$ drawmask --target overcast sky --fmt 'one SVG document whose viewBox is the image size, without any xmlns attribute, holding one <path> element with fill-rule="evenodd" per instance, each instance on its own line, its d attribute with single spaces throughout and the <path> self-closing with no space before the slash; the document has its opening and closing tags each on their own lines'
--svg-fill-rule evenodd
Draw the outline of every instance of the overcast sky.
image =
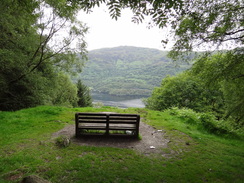
<svg viewBox="0 0 244 183">
<path fill-rule="evenodd" d="M 82 12 L 78 13 L 78 19 L 87 24 L 89 28 L 89 32 L 86 36 L 86 40 L 88 44 L 88 50 L 92 50 L 102 48 L 122 46 L 132 46 L 143 47 L 154 48 L 162 50 L 165 50 L 161 42 L 161 41 L 166 35 L 165 31 L 159 29 L 155 27 L 150 29 L 147 28 L 147 23 L 141 24 L 136 24 L 131 22 L 132 12 L 128 9 L 122 11 L 122 15 L 117 21 L 113 19 L 109 16 L 109 11 L 104 7 L 98 7 L 100 8 L 95 8 L 93 12 L 89 14 Z M 167 50 L 171 47 L 166 47 Z"/>
</svg>

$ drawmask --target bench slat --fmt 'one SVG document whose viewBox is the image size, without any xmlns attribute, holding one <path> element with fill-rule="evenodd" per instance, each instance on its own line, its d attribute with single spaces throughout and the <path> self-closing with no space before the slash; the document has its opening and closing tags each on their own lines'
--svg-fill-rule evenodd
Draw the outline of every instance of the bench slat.
<svg viewBox="0 0 244 183">
<path fill-rule="evenodd" d="M 79 120 L 78 123 L 106 123 L 106 119 L 105 121 L 99 120 L 101 121 L 96 120 L 90 121 L 85 120 L 83 121 Z"/>
<path fill-rule="evenodd" d="M 80 127 L 79 128 L 79 129 L 83 129 L 92 130 L 106 130 L 106 125 L 105 127 L 97 126 L 82 126 Z"/>
<path fill-rule="evenodd" d="M 138 136 L 139 134 L 139 129 L 140 115 L 134 114 L 117 114 L 111 113 L 113 114 L 103 113 L 76 113 L 75 118 L 76 116 L 76 134 L 77 138 L 78 136 L 83 134 L 87 134 L 88 133 L 82 131 L 83 130 L 103 130 L 105 133 L 105 135 L 110 135 L 110 132 L 111 132 L 111 136 L 112 135 L 118 134 L 116 133 L 110 131 L 128 131 L 134 131 L 133 136 Z M 93 133 L 92 131 L 91 134 Z M 88 132 L 89 135 L 89 131 Z"/>
<path fill-rule="evenodd" d="M 134 121 L 109 121 L 109 124 L 135 124 L 138 122 Z"/>
<path fill-rule="evenodd" d="M 86 116 L 106 116 L 109 114 L 103 113 L 76 113 L 77 115 Z"/>
<path fill-rule="evenodd" d="M 79 116 L 78 119 L 92 119 L 90 120 L 97 119 L 105 119 L 105 121 L 107 117 L 105 116 Z"/>
<path fill-rule="evenodd" d="M 113 126 L 115 127 L 110 127 L 109 130 L 134 130 L 137 128 L 133 127 L 127 127 Z"/>
<path fill-rule="evenodd" d="M 122 117 L 124 118 L 120 117 L 115 117 L 117 118 L 109 118 L 110 122 L 112 120 L 132 120 L 136 121 L 137 119 L 138 118 L 134 118 L 128 117 L 129 118 Z"/>
<path fill-rule="evenodd" d="M 78 128 L 83 130 L 85 129 L 88 130 L 106 130 L 106 127 L 96 126 L 83 126 Z M 109 130 L 132 130 L 132 131 L 136 130 L 136 128 L 130 127 L 110 127 Z"/>
<path fill-rule="evenodd" d="M 108 115 L 111 116 L 140 116 L 137 114 L 120 114 L 116 113 L 115 115 L 115 113 L 111 113 L 111 114 Z"/>
</svg>

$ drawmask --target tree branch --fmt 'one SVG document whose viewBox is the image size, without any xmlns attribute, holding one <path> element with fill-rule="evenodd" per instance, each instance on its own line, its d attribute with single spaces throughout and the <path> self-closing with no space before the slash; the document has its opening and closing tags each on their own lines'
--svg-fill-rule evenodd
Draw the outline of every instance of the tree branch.
<svg viewBox="0 0 244 183">
<path fill-rule="evenodd" d="M 53 15 L 52 21 L 49 18 L 48 24 L 45 25 L 48 25 L 52 22 L 52 25 L 49 31 L 48 35 L 44 41 L 42 41 L 42 40 L 44 36 L 44 32 L 45 28 L 43 26 L 40 36 L 40 43 L 30 60 L 29 64 L 27 64 L 28 68 L 30 68 L 31 64 L 31 62 L 32 64 L 40 52 L 41 49 L 41 54 L 38 63 L 36 63 L 34 67 L 27 72 L 21 75 L 17 78 L 9 82 L 10 85 L 19 81 L 35 70 L 46 60 L 58 54 L 65 48 L 70 45 L 70 43 L 65 45 L 58 51 L 53 54 L 52 55 L 45 58 L 44 57 L 45 53 L 45 49 L 48 43 L 51 39 L 60 29 L 64 27 L 64 26 L 67 21 L 66 19 L 64 22 L 58 27 L 60 28 L 55 29 L 56 24 L 54 22 L 55 18 Z"/>
</svg>

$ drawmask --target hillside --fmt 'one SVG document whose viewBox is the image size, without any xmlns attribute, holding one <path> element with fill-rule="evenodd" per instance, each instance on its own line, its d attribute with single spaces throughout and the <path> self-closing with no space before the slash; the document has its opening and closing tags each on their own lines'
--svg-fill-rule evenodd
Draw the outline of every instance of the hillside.
<svg viewBox="0 0 244 183">
<path fill-rule="evenodd" d="M 150 95 L 152 89 L 155 87 L 160 85 L 162 79 L 168 75 L 173 75 L 189 68 L 190 66 L 189 64 L 181 62 L 173 63 L 173 61 L 166 57 L 167 53 L 168 52 L 155 49 L 124 46 L 123 46 L 122 47 L 108 48 L 101 49 L 90 51 L 88 55 L 89 59 L 85 66 L 81 75 L 81 77 L 85 84 L 90 87 L 95 91 L 112 94 L 113 95 L 125 95 L 146 96 Z"/>
</svg>

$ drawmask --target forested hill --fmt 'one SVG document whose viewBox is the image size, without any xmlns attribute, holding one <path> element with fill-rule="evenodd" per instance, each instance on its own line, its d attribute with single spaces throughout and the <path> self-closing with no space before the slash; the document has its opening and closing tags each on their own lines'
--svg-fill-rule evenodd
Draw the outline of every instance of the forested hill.
<svg viewBox="0 0 244 183">
<path fill-rule="evenodd" d="M 150 95 L 151 91 L 155 86 L 159 86 L 163 78 L 169 75 L 174 75 L 190 67 L 190 65 L 186 63 L 180 62 L 175 63 L 166 56 L 168 52 L 155 49 L 134 47 L 124 46 L 120 46 L 122 47 L 107 48 L 90 51 L 88 55 L 89 56 L 89 60 L 86 64 L 81 75 L 81 77 L 85 84 L 90 87 L 95 91 L 117 95 L 131 95 L 146 96 Z"/>
</svg>

